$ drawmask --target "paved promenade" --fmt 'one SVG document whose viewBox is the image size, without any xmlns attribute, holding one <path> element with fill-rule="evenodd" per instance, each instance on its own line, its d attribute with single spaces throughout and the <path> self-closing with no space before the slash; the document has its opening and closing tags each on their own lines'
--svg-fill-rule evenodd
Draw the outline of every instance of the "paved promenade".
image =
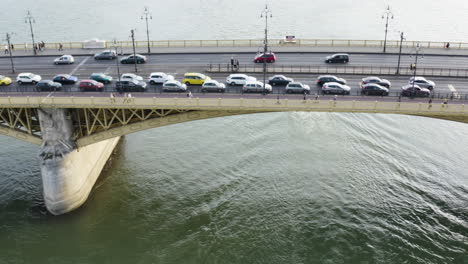
<svg viewBox="0 0 468 264">
<path fill-rule="evenodd" d="M 279 53 L 285 53 L 289 52 L 294 53 L 332 53 L 345 52 L 353 54 L 383 54 L 382 47 L 364 47 L 342 46 L 302 46 L 289 44 L 282 46 L 272 46 L 272 51 Z M 260 47 L 246 47 L 242 46 L 236 47 L 228 47 L 230 46 L 218 47 L 151 47 L 151 54 L 181 54 L 185 53 L 189 54 L 227 53 L 239 54 L 240 53 L 255 53 L 262 50 Z M 58 56 L 66 54 L 70 54 L 74 56 L 87 56 L 92 55 L 105 49 L 65 49 L 62 51 L 46 47 L 43 51 L 38 51 L 37 56 Z M 468 56 L 468 49 L 448 48 L 438 48 L 423 48 L 420 54 L 427 55 L 454 56 Z M 34 56 L 33 50 L 13 50 L 13 57 Z M 129 54 L 134 52 L 131 48 L 118 49 L 119 54 Z M 414 48 L 404 47 L 401 54 L 414 54 Z M 399 48 L 392 48 L 387 48 L 386 54 L 399 54 Z M 138 47 L 135 52 L 142 54 L 147 54 L 147 47 Z M 9 57 L 2 50 L 0 57 Z"/>
</svg>

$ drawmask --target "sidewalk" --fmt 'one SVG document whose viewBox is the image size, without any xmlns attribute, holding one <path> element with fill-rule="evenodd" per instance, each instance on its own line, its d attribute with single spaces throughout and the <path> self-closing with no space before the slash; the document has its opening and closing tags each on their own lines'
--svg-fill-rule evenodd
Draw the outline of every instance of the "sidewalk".
<svg viewBox="0 0 468 264">
<path fill-rule="evenodd" d="M 305 46 L 285 45 L 283 46 L 272 46 L 271 51 L 278 53 L 322 53 L 326 54 L 337 53 L 364 54 L 384 54 L 381 47 L 354 47 L 344 46 L 340 47 L 336 46 Z M 255 54 L 259 51 L 263 51 L 261 47 L 249 47 L 245 46 L 233 47 L 215 47 L 151 47 L 151 54 L 196 54 L 219 53 L 228 54 L 251 53 Z M 69 54 L 75 56 L 91 56 L 105 49 L 65 49 L 62 51 L 47 48 L 43 51 L 38 51 L 36 57 L 60 56 L 65 54 Z M 419 53 L 424 55 L 445 56 L 455 56 L 468 57 L 468 49 L 463 49 L 451 48 L 447 49 L 443 48 L 423 48 Z M 13 50 L 13 57 L 34 57 L 33 50 Z M 404 47 L 402 50 L 402 55 L 407 55 L 415 53 L 414 48 Z M 387 48 L 386 54 L 394 55 L 399 53 L 399 48 Z M 119 54 L 130 54 L 134 52 L 131 48 L 118 49 Z M 147 47 L 136 48 L 136 53 L 147 55 Z M 0 58 L 8 58 L 10 54 L 5 54 L 1 51 Z"/>
</svg>

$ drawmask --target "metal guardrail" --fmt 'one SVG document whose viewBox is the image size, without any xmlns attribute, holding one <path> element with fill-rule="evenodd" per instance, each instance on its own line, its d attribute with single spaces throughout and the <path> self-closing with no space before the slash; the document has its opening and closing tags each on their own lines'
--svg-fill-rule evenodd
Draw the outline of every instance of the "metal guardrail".
<svg viewBox="0 0 468 264">
<path fill-rule="evenodd" d="M 263 46 L 263 39 L 234 39 L 232 40 L 154 40 L 149 42 L 151 47 L 256 47 Z M 284 39 L 269 39 L 269 45 L 273 47 L 284 46 L 288 46 L 325 47 L 383 47 L 384 40 L 355 40 L 333 39 L 296 39 L 295 42 L 285 42 Z M 447 42 L 429 41 L 404 41 L 401 47 L 408 48 L 413 48 L 419 43 L 420 47 L 425 48 L 444 48 Z M 111 48 L 117 46 L 120 48 L 128 48 L 132 47 L 132 41 L 119 41 L 115 44 L 111 41 L 105 41 L 105 48 Z M 85 48 L 85 42 L 62 42 L 63 49 L 81 49 Z M 468 49 L 468 43 L 462 42 L 450 42 L 450 49 Z M 28 43 L 14 43 L 14 49 L 19 50 L 32 49 L 32 44 Z M 387 40 L 386 45 L 388 48 L 400 46 L 400 40 Z M 58 49 L 61 43 L 45 43 L 45 49 Z M 136 47 L 141 48 L 147 47 L 147 41 L 135 41 Z"/>
<path fill-rule="evenodd" d="M 352 65 L 332 66 L 300 65 L 268 64 L 267 73 L 301 73 L 324 74 L 339 74 L 362 75 L 396 75 L 397 67 L 383 66 L 356 66 Z M 216 73 L 233 73 L 237 72 L 248 73 L 263 73 L 263 65 L 242 64 L 237 68 L 234 69 L 230 64 L 209 64 L 206 70 L 207 72 Z M 417 71 L 418 75 L 441 77 L 468 77 L 468 69 L 438 68 L 418 68 Z M 399 75 L 413 75 L 414 71 L 407 67 L 400 67 L 399 71 Z"/>
</svg>

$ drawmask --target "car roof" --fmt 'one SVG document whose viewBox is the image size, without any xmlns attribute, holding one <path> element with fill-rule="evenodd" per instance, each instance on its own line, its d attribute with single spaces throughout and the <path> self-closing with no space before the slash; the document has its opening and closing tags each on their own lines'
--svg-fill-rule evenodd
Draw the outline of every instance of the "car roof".
<svg viewBox="0 0 468 264">
<path fill-rule="evenodd" d="M 168 75 L 166 73 L 162 72 L 154 72 L 150 73 L 150 75 Z"/>
<path fill-rule="evenodd" d="M 97 81 L 90 79 L 85 79 L 80 81 L 81 82 L 96 82 L 97 84 Z"/>
<path fill-rule="evenodd" d="M 248 77 L 248 75 L 246 74 L 231 74 L 227 77 Z"/>
<path fill-rule="evenodd" d="M 340 79 L 336 76 L 332 75 L 321 75 L 317 77 L 320 78 L 333 78 Z"/>
</svg>

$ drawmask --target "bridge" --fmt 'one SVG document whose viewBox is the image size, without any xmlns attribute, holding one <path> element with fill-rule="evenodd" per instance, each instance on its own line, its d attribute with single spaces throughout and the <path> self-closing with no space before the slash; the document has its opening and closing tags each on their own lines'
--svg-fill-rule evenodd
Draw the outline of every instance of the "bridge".
<svg viewBox="0 0 468 264">
<path fill-rule="evenodd" d="M 196 98 L 188 98 L 183 94 L 163 93 L 161 85 L 149 85 L 146 92 L 133 94 L 131 98 L 119 96 L 112 99 L 109 95 L 116 90 L 113 84 L 107 84 L 101 93 L 80 93 L 77 84 L 65 85 L 62 92 L 49 93 L 36 92 L 33 85 L 20 85 L 15 83 L 0 88 L 0 134 L 39 145 L 39 156 L 45 203 L 48 210 L 53 214 L 63 214 L 75 209 L 85 202 L 105 164 L 122 136 L 144 130 L 189 121 L 243 114 L 294 111 L 401 114 L 449 120 L 468 123 L 468 110 L 465 106 L 468 98 L 468 91 L 464 77 L 468 76 L 468 72 L 463 68 L 465 64 L 465 45 L 460 44 L 456 50 L 442 50 L 432 43 L 426 43 L 433 55 L 426 55 L 419 68 L 419 72 L 432 76 L 437 85 L 432 95 L 432 103 L 426 98 L 399 98 L 400 87 L 408 82 L 409 69 L 404 69 L 399 76 L 392 74 L 398 58 L 396 54 L 380 54 L 380 48 L 370 42 L 359 44 L 348 41 L 350 47 L 360 45 L 364 47 L 354 47 L 356 52 L 348 65 L 324 68 L 323 53 L 317 52 L 315 43 L 307 48 L 305 40 L 294 47 L 283 47 L 284 53 L 277 53 L 280 60 L 268 68 L 268 73 L 285 72 L 297 81 L 315 84 L 316 80 L 310 73 L 336 73 L 345 74 L 350 86 L 355 87 L 367 74 L 392 75 L 392 86 L 388 97 L 359 96 L 359 89 L 353 88 L 350 96 L 339 96 L 335 101 L 333 97 L 308 95 L 305 101 L 302 95 L 287 95 L 283 86 L 275 86 L 271 95 L 241 94 L 241 87 L 228 85 L 224 94 L 202 94 L 197 86 L 188 87 Z M 148 63 L 138 66 L 138 74 L 148 76 L 150 72 L 161 71 L 172 74 L 178 79 L 186 72 L 207 72 L 213 79 L 224 80 L 230 69 L 223 69 L 233 54 L 244 64 L 242 70 L 261 80 L 262 76 L 259 69 L 251 60 L 255 50 L 249 41 L 248 47 L 223 49 L 211 54 L 212 47 L 191 50 L 189 56 L 180 48 L 172 51 L 180 54 L 148 54 Z M 43 79 L 67 72 L 85 80 L 91 73 L 103 71 L 115 78 L 120 72 L 115 62 L 96 61 L 89 55 L 97 50 L 76 49 L 77 57 L 74 65 L 52 66 L 51 62 L 58 51 L 47 50 L 39 56 L 28 56 L 28 50 L 15 50 L 15 67 L 18 72 L 33 72 L 42 75 Z M 10 69 L 9 62 L 5 56 L 0 56 L 0 71 L 6 72 Z M 133 65 L 119 65 L 121 73 L 134 71 Z M 320 87 L 311 84 L 311 94 L 320 93 Z M 402 57 L 402 65 L 409 65 L 413 59 Z M 324 51 L 329 52 L 340 46 L 336 45 Z M 209 68 L 210 63 L 219 66 Z M 200 46 L 207 44 L 200 41 Z"/>
</svg>

